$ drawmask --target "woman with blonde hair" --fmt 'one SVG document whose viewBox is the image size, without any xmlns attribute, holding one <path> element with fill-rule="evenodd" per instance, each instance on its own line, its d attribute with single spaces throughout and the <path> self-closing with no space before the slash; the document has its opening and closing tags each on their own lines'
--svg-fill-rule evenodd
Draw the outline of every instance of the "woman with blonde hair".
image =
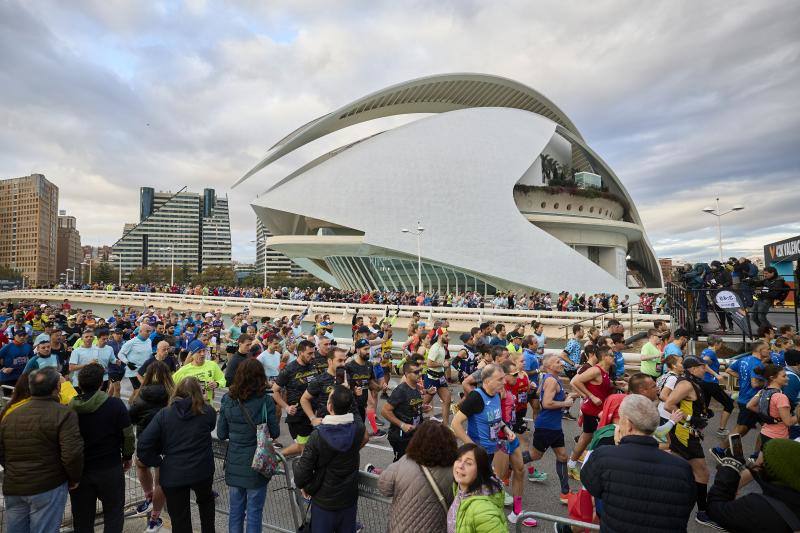
<svg viewBox="0 0 800 533">
<path fill-rule="evenodd" d="M 194 491 L 202 533 L 215 531 L 215 518 L 214 497 L 212 489 L 215 468 L 211 434 L 216 425 L 216 411 L 205 402 L 200 382 L 193 376 L 188 376 L 179 382 L 168 406 L 157 412 L 138 439 L 137 456 L 140 462 L 148 467 L 160 467 L 159 482 L 164 494 L 172 525 L 172 531 L 178 533 L 189 533 L 193 531 L 192 527 L 190 503 L 190 491 Z"/>
</svg>

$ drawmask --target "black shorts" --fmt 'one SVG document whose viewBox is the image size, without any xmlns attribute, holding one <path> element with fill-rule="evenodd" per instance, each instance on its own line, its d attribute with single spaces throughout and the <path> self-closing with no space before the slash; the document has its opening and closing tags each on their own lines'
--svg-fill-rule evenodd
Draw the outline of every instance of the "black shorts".
<svg viewBox="0 0 800 533">
<path fill-rule="evenodd" d="M 741 426 L 745 426 L 753 430 L 759 422 L 758 414 L 747 409 L 745 405 L 737 402 L 738 403 L 739 411 L 736 424 Z"/>
<path fill-rule="evenodd" d="M 287 425 L 292 439 L 296 440 L 301 436 L 304 440 L 303 445 L 307 438 L 313 431 L 313 427 L 310 422 L 306 419 L 299 419 L 291 422 L 287 421 Z"/>
<path fill-rule="evenodd" d="M 427 373 L 423 375 L 423 383 L 426 390 L 434 386 L 437 390 L 440 388 L 447 388 L 448 384 L 445 375 L 443 374 L 440 376 L 432 375 L 428 375 Z"/>
<path fill-rule="evenodd" d="M 514 423 L 512 427 L 513 431 L 518 434 L 523 434 L 527 430 L 527 426 L 524 417 L 528 410 L 519 410 L 521 411 L 516 411 Z"/>
<path fill-rule="evenodd" d="M 597 430 L 599 422 L 599 417 L 592 416 L 583 414 L 581 419 L 583 420 L 582 429 L 584 433 L 593 433 Z"/>
<path fill-rule="evenodd" d="M 712 398 L 717 400 L 726 412 L 731 413 L 733 410 L 734 404 L 731 398 L 718 383 L 712 382 L 702 382 L 701 387 L 706 400 L 706 408 L 709 405 Z"/>
<path fill-rule="evenodd" d="M 670 435 L 669 443 L 669 447 L 672 452 L 687 460 L 698 459 L 703 459 L 705 456 L 700 438 L 692 436 L 689 437 L 687 445 L 683 445 L 675 435 L 673 430 Z"/>
<path fill-rule="evenodd" d="M 535 428 L 533 434 L 532 444 L 535 449 L 542 453 L 543 453 L 549 448 L 555 449 L 565 447 L 565 440 L 563 431 L 559 430 L 542 428 Z"/>
<path fill-rule="evenodd" d="M 141 381 L 136 377 L 130 377 L 129 379 L 132 387 L 134 390 L 138 390 L 138 389 L 141 385 Z"/>
</svg>

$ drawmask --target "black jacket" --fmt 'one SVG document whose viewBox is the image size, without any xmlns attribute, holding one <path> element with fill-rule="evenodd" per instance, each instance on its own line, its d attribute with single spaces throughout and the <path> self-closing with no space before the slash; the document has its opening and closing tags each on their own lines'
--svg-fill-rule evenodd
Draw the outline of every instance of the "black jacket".
<svg viewBox="0 0 800 533">
<path fill-rule="evenodd" d="M 764 279 L 758 282 L 757 284 L 759 288 L 756 291 L 758 299 L 768 301 L 773 304 L 775 300 L 784 300 L 788 294 L 789 288 L 784 279 L 779 276 L 773 276 L 773 279 Z"/>
<path fill-rule="evenodd" d="M 356 504 L 358 497 L 358 484 L 359 454 L 365 434 L 365 425 L 358 419 L 353 419 L 349 422 L 333 424 L 329 423 L 333 417 L 326 416 L 323 422 L 312 432 L 301 456 L 294 464 L 295 483 L 297 487 L 309 491 L 310 487 L 318 486 L 317 490 L 312 490 L 313 502 L 321 508 L 330 511 L 345 509 Z"/>
<path fill-rule="evenodd" d="M 141 387 L 129 409 L 129 414 L 132 422 L 136 427 L 136 434 L 140 436 L 158 411 L 167 406 L 169 398 L 169 395 L 164 385 L 155 383 Z"/>
<path fill-rule="evenodd" d="M 121 465 L 123 459 L 131 460 L 134 450 L 134 440 L 133 429 L 126 406 L 119 398 L 109 397 L 105 392 L 97 391 L 91 393 L 86 393 L 72 399 L 70 406 L 77 414 L 81 436 L 84 442 L 84 472 L 92 470 L 99 470 Z"/>
<path fill-rule="evenodd" d="M 760 531 L 778 533 L 792 531 L 788 524 L 783 520 L 763 496 L 758 493 L 750 493 L 736 499 L 740 476 L 738 472 L 728 467 L 718 466 L 714 484 L 708 492 L 708 512 L 712 519 L 732 533 Z M 800 493 L 787 487 L 773 484 L 756 477 L 763 493 L 784 503 L 800 519 Z"/>
<path fill-rule="evenodd" d="M 657 441 L 650 436 L 630 435 L 623 438 L 618 446 L 606 446 L 595 450 L 581 469 L 581 482 L 592 495 L 603 500 L 603 512 L 600 525 L 601 531 L 619 533 L 661 532 L 665 533 L 686 532 L 690 513 L 695 503 L 695 484 L 691 468 L 688 462 L 681 458 L 659 450 Z"/>
<path fill-rule="evenodd" d="M 730 273 L 724 267 L 714 270 L 712 268 L 708 283 L 711 288 L 717 289 L 728 288 L 732 287 L 732 277 Z"/>
<path fill-rule="evenodd" d="M 211 434 L 216 424 L 216 412 L 209 405 L 204 405 L 203 414 L 197 415 L 191 412 L 191 399 L 176 400 L 172 405 L 159 411 L 139 437 L 137 448 L 137 458 L 148 467 L 160 467 L 160 484 L 165 487 L 177 487 L 188 486 L 212 477 L 215 469 Z"/>
</svg>

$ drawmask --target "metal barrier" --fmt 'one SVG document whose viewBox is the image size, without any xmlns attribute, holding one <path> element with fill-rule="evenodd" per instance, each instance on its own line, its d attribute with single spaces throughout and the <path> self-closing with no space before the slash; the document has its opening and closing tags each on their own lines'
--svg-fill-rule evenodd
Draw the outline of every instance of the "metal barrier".
<svg viewBox="0 0 800 533">
<path fill-rule="evenodd" d="M 583 522 L 564 517 L 557 516 L 544 513 L 529 511 L 523 511 L 518 518 L 515 529 L 516 533 L 521 533 L 523 530 L 523 523 L 526 518 L 534 518 L 538 520 L 543 520 L 569 526 L 573 526 L 589 530 L 598 531 L 600 530 L 600 526 L 596 524 Z"/>
</svg>

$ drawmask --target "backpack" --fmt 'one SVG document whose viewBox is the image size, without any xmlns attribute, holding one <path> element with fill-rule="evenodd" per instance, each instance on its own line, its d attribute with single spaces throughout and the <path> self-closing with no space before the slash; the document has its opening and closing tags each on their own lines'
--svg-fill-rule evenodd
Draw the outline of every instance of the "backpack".
<svg viewBox="0 0 800 533">
<path fill-rule="evenodd" d="M 758 410 L 757 412 L 759 420 L 762 424 L 775 424 L 781 422 L 781 418 L 775 418 L 770 415 L 770 404 L 772 396 L 776 393 L 781 392 L 780 389 L 772 388 L 765 388 L 760 394 L 758 402 Z"/>
<path fill-rule="evenodd" d="M 670 371 L 658 377 L 656 381 L 657 389 L 659 397 L 660 397 L 662 391 L 667 381 L 670 376 L 678 376 Z"/>
</svg>

